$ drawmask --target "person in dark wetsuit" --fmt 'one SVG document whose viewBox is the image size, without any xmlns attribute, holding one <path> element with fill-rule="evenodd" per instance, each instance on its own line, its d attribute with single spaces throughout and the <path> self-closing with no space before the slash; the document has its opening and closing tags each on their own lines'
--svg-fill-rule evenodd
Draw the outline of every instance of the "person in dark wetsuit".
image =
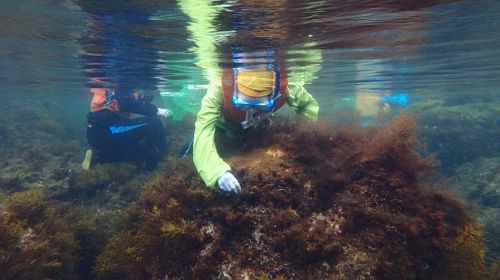
<svg viewBox="0 0 500 280">
<path fill-rule="evenodd" d="M 78 1 L 86 15 L 87 34 L 80 40 L 84 51 L 80 57 L 87 80 L 86 85 L 90 90 L 92 97 L 90 112 L 87 116 L 87 140 L 90 148 L 82 165 L 83 169 L 89 169 L 100 163 L 123 162 L 134 162 L 146 165 L 147 169 L 153 169 L 165 155 L 167 147 L 163 125 L 161 119 L 157 116 L 169 116 L 170 112 L 166 109 L 159 109 L 145 98 L 143 94 L 135 89 L 139 88 L 149 92 L 156 92 L 158 81 L 156 77 L 160 77 L 156 66 L 158 51 L 146 47 L 158 39 L 145 35 L 130 27 L 150 24 L 151 11 L 135 5 L 125 9 L 116 9 L 102 1 Z M 142 115 L 137 117 L 132 114 Z"/>
<path fill-rule="evenodd" d="M 90 90 L 93 95 L 90 111 L 87 116 L 87 140 L 91 148 L 87 151 L 85 159 L 81 166 L 85 169 L 89 169 L 100 163 L 125 162 L 145 162 L 145 166 L 149 171 L 155 168 L 165 155 L 167 147 L 164 128 L 160 117 L 171 117 L 171 110 L 158 108 L 147 99 L 139 89 L 129 93 L 115 93 L 112 89 L 94 88 Z M 131 118 L 131 114 L 144 115 L 141 117 Z"/>
</svg>

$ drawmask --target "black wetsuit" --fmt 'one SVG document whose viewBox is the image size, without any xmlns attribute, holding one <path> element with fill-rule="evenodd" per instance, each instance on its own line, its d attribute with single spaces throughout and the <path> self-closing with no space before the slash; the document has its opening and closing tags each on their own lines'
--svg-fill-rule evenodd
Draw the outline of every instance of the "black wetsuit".
<svg viewBox="0 0 500 280">
<path fill-rule="evenodd" d="M 87 118 L 88 123 L 87 132 L 87 140 L 93 151 L 92 166 L 98 163 L 123 162 L 127 161 L 138 162 L 145 161 L 147 169 L 154 169 L 166 153 L 167 147 L 164 129 L 161 120 L 157 115 L 157 107 L 143 99 L 136 99 L 131 95 L 120 98 L 119 96 L 116 99 L 121 112 L 133 113 L 143 115 L 143 117 L 133 118 L 126 118 L 108 109 L 104 109 L 94 112 L 88 113 Z"/>
</svg>

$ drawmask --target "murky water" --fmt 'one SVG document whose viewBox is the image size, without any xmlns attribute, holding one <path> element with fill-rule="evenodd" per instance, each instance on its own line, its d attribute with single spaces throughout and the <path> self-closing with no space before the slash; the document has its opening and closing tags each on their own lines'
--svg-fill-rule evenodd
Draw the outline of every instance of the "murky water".
<svg viewBox="0 0 500 280">
<path fill-rule="evenodd" d="M 500 232 L 491 222 L 497 220 L 500 159 L 500 4 L 497 0 L 463 1 L 439 0 L 417 1 L 326 0 L 286 1 L 251 0 L 231 1 L 186 0 L 171 1 L 38 0 L 2 0 L 0 6 L 0 101 L 43 102 L 45 113 L 58 112 L 73 130 L 71 136 L 84 146 L 84 123 L 89 101 L 88 87 L 105 87 L 113 84 L 127 90 L 138 88 L 165 98 L 157 98 L 158 105 L 169 106 L 172 99 L 187 106 L 198 106 L 200 90 L 212 79 L 217 79 L 222 68 L 238 65 L 235 53 L 254 52 L 271 56 L 289 76 L 304 84 L 320 105 L 320 117 L 332 118 L 337 111 L 350 106 L 360 94 L 394 97 L 393 101 L 397 108 L 403 107 L 417 114 L 421 127 L 423 140 L 442 163 L 441 170 L 456 184 L 473 182 L 477 187 L 460 187 L 462 192 L 485 213 L 482 221 L 490 226 L 490 237 Z M 30 114 L 28 110 L 20 110 L 21 117 L 10 111 L 3 110 L 3 121 L 25 117 Z M 500 251 L 499 243 L 493 239 L 490 245 Z M 397 100 L 401 95 L 406 97 L 404 104 Z M 460 177 L 467 171 L 467 179 Z"/>
</svg>

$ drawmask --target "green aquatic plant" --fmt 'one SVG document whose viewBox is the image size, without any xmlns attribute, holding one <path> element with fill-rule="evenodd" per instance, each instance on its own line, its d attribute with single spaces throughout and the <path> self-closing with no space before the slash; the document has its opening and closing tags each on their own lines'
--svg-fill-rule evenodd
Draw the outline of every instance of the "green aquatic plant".
<svg viewBox="0 0 500 280">
<path fill-rule="evenodd" d="M 40 191 L 31 190 L 26 192 L 15 193 L 5 198 L 0 205 L 1 214 L 0 221 L 0 271 L 2 271 L 1 279 L 89 279 L 92 265 L 97 253 L 103 245 L 103 237 L 95 220 L 78 208 L 45 198 Z"/>
<path fill-rule="evenodd" d="M 172 238 L 179 234 L 184 234 L 187 228 L 187 223 L 184 219 L 180 219 L 177 223 L 167 222 L 162 223 L 160 229 L 162 233 L 162 236 L 169 238 Z"/>
<path fill-rule="evenodd" d="M 134 164 L 126 163 L 121 163 L 119 164 L 103 164 L 89 170 L 77 173 L 72 173 L 72 175 L 69 182 L 70 188 L 67 195 L 73 197 L 78 195 L 76 194 L 83 194 L 89 197 L 93 197 L 97 192 L 105 189 L 112 184 L 127 185 L 129 179 L 132 179 L 137 169 L 137 168 Z"/>
<path fill-rule="evenodd" d="M 13 194 L 9 196 L 3 201 L 2 205 L 6 212 L 12 215 L 15 215 L 16 219 L 24 221 L 31 223 L 38 223 L 41 217 L 45 214 L 41 212 L 45 209 L 45 202 L 43 198 L 43 195 L 40 191 L 32 190 L 24 192 L 18 192 Z"/>
<path fill-rule="evenodd" d="M 140 258 L 139 249 L 133 245 L 137 240 L 131 232 L 121 232 L 109 240 L 104 250 L 98 257 L 93 271 L 97 274 L 99 279 L 140 279 L 140 275 L 147 272 L 139 267 L 133 266 Z M 128 274 L 121 268 L 129 266 L 131 272 L 133 273 Z"/>
</svg>

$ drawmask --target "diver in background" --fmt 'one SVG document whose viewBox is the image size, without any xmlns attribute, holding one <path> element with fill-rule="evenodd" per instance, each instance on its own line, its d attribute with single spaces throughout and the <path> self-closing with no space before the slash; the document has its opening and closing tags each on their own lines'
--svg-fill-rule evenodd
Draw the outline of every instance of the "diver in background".
<svg viewBox="0 0 500 280">
<path fill-rule="evenodd" d="M 354 108 L 360 119 L 360 124 L 363 126 L 375 125 L 384 123 L 408 105 L 408 93 L 401 89 L 404 85 L 402 77 L 398 77 L 400 72 L 392 65 L 379 60 L 373 60 L 359 61 L 356 65 L 356 76 L 357 82 L 355 88 Z M 395 76 L 399 79 L 389 78 L 381 78 L 386 76 L 391 77 Z M 392 75 L 384 75 L 384 73 L 389 73 Z"/>
<path fill-rule="evenodd" d="M 357 114 L 359 114 L 361 126 L 366 126 L 384 122 L 387 120 L 400 110 L 408 106 L 408 95 L 404 92 L 399 92 L 392 95 L 379 93 L 380 92 L 357 92 L 355 99 L 355 110 Z"/>
<path fill-rule="evenodd" d="M 141 90 L 135 90 L 130 93 L 117 93 L 111 89 L 91 88 L 93 96 L 89 112 L 87 116 L 87 140 L 92 149 L 87 151 L 81 167 L 86 170 L 100 163 L 123 162 L 127 161 L 138 162 L 145 161 L 146 169 L 153 170 L 163 158 L 167 150 L 164 128 L 160 117 L 167 118 L 171 116 L 170 110 L 158 108 L 151 103 L 152 98 L 147 98 Z M 131 118 L 131 113 L 143 115 L 143 117 Z"/>
<path fill-rule="evenodd" d="M 134 88 L 140 88 L 148 91 L 155 90 L 156 79 L 157 75 L 155 71 L 157 51 L 146 47 L 155 39 L 142 34 L 130 27 L 130 23 L 145 25 L 149 23 L 150 10 L 134 6 L 121 10 L 103 8 L 104 3 L 97 1 L 80 1 L 79 3 L 85 12 L 87 25 L 87 34 L 81 41 L 85 53 L 81 56 L 85 73 L 88 78 L 87 85 L 93 95 L 89 112 L 87 116 L 87 140 L 92 150 L 87 151 L 82 167 L 87 169 L 101 163 L 130 161 L 137 162 L 145 161 L 146 169 L 153 169 L 165 155 L 167 148 L 163 125 L 159 116 L 168 117 L 172 114 L 168 109 L 160 109 L 151 103 L 152 98 L 145 97 L 142 91 Z M 131 118 L 132 114 L 139 114 L 143 117 Z"/>
</svg>

